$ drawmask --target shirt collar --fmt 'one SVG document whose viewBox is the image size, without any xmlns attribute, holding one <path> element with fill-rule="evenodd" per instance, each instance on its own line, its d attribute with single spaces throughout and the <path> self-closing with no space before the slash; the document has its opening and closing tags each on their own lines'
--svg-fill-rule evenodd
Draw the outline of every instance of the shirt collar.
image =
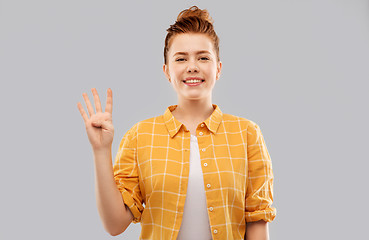
<svg viewBox="0 0 369 240">
<path fill-rule="evenodd" d="M 179 105 L 170 105 L 172 106 L 168 106 L 164 113 L 164 122 L 171 137 L 174 137 L 180 129 L 183 124 L 179 121 L 173 116 L 172 111 Z M 223 114 L 218 105 L 214 104 L 212 104 L 212 105 L 214 109 L 213 113 L 203 122 L 208 129 L 215 134 L 222 120 Z"/>
</svg>

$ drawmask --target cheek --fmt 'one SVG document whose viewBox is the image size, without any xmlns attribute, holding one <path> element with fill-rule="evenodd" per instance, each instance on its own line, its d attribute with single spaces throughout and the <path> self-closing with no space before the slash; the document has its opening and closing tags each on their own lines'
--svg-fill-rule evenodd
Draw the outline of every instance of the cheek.
<svg viewBox="0 0 369 240">
<path fill-rule="evenodd" d="M 215 65 L 215 67 L 213 66 L 209 66 L 206 70 L 206 72 L 208 76 L 212 76 L 212 77 L 216 76 L 216 73 L 217 69 Z"/>
<path fill-rule="evenodd" d="M 177 68 L 172 68 L 171 71 L 171 76 L 176 79 L 179 79 L 183 77 L 184 72 L 184 68 L 182 67 L 175 67 Z"/>
</svg>

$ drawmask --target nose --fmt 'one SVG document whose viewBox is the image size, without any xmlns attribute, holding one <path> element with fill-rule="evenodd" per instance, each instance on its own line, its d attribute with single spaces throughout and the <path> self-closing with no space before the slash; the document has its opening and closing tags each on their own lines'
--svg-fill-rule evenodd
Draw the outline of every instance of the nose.
<svg viewBox="0 0 369 240">
<path fill-rule="evenodd" d="M 187 72 L 198 72 L 199 70 L 199 69 L 195 61 L 190 61 L 190 60 L 188 61 Z"/>
</svg>

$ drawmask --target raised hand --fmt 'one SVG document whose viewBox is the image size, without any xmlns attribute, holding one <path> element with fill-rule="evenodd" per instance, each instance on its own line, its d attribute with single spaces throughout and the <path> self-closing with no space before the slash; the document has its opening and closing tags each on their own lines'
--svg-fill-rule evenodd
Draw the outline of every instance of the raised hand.
<svg viewBox="0 0 369 240">
<path fill-rule="evenodd" d="M 96 114 L 93 108 L 86 93 L 82 94 L 87 107 L 90 119 L 84 110 L 80 102 L 77 103 L 77 106 L 81 114 L 84 121 L 88 137 L 94 151 L 103 150 L 111 150 L 111 146 L 113 141 L 114 133 L 114 129 L 112 121 L 112 90 L 109 88 L 107 91 L 107 98 L 105 112 L 102 111 L 100 100 L 97 92 L 95 88 L 91 88 L 93 95 L 96 109 Z"/>
</svg>

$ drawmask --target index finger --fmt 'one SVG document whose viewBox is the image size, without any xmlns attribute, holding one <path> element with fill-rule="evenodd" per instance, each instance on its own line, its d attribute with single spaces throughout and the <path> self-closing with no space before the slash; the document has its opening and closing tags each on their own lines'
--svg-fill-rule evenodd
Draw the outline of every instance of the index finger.
<svg viewBox="0 0 369 240">
<path fill-rule="evenodd" d="M 107 99 L 105 111 L 111 113 L 112 115 L 112 107 L 113 103 L 112 94 L 112 90 L 109 88 L 108 87 L 107 94 Z"/>
</svg>

